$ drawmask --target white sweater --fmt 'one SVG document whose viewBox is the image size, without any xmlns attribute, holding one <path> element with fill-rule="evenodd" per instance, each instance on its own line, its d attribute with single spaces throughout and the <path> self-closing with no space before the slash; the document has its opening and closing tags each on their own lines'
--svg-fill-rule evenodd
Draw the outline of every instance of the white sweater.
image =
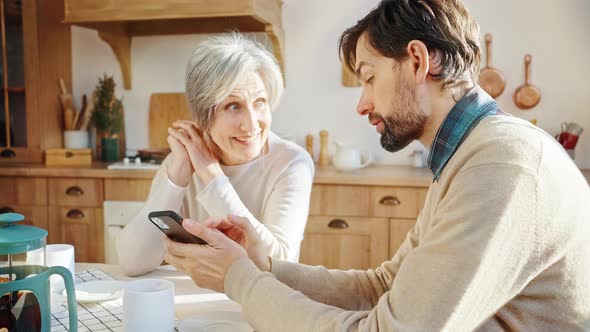
<svg viewBox="0 0 590 332">
<path fill-rule="evenodd" d="M 297 261 L 309 210 L 309 202 L 314 173 L 314 164 L 308 153 L 297 145 L 281 138 L 270 132 L 269 137 L 269 151 L 259 158 L 247 164 L 235 166 L 222 166 L 225 176 L 218 176 L 205 187 L 195 174 L 186 188 L 177 187 L 167 177 L 167 166 L 171 161 L 171 155 L 167 157 L 155 176 L 145 205 L 138 215 L 125 227 L 118 237 L 117 244 L 120 266 L 125 273 L 132 276 L 144 274 L 158 267 L 162 263 L 165 252 L 163 244 L 163 233 L 148 220 L 147 216 L 151 211 L 170 210 L 177 212 L 183 217 L 199 221 L 211 216 L 225 216 L 229 214 L 247 217 L 257 230 L 269 255 L 283 260 Z"/>
<path fill-rule="evenodd" d="M 466 139 L 446 166 L 437 182 L 430 186 L 423 210 L 416 224 L 394 257 L 373 271 L 341 271 L 303 265 L 272 259 L 272 273 L 262 273 L 249 259 L 240 259 L 229 268 L 225 281 L 225 292 L 232 299 L 242 304 L 243 312 L 256 331 L 539 331 L 590 331 L 590 189 L 585 179 L 561 146 L 549 135 L 525 121 L 507 116 L 490 116 L 482 121 Z"/>
</svg>

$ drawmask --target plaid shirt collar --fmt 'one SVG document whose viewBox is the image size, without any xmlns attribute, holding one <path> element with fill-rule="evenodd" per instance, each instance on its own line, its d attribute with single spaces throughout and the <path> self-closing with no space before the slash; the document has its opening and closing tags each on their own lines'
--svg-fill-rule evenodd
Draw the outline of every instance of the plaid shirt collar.
<svg viewBox="0 0 590 332">
<path fill-rule="evenodd" d="M 449 113 L 439 128 L 431 147 L 427 163 L 434 176 L 433 181 L 437 181 L 444 168 L 455 152 L 471 131 L 486 116 L 502 113 L 493 99 L 479 86 L 475 86 L 462 98 L 457 103 Z"/>
</svg>

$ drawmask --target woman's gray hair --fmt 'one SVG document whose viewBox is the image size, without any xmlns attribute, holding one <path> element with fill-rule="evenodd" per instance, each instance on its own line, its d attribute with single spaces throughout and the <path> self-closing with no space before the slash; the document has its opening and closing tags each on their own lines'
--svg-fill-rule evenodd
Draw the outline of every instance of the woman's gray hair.
<svg viewBox="0 0 590 332">
<path fill-rule="evenodd" d="M 268 101 L 271 110 L 275 110 L 278 105 L 283 92 L 283 78 L 277 62 L 273 55 L 265 49 L 263 45 L 236 32 L 232 32 L 214 36 L 199 44 L 188 60 L 186 71 L 186 90 L 185 94 L 193 117 L 197 124 L 198 128 L 205 132 L 210 128 L 217 107 L 235 88 L 240 79 L 249 73 L 255 72 L 260 75 L 268 95 Z"/>
</svg>

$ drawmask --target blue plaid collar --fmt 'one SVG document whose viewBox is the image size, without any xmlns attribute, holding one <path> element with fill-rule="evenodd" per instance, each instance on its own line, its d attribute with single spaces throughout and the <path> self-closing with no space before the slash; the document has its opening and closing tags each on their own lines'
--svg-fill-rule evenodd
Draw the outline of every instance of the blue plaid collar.
<svg viewBox="0 0 590 332">
<path fill-rule="evenodd" d="M 434 176 L 434 181 L 437 181 L 444 168 L 455 152 L 471 131 L 486 116 L 502 113 L 493 99 L 480 86 L 476 86 L 461 98 L 449 113 L 439 128 L 431 147 L 427 163 Z"/>
</svg>

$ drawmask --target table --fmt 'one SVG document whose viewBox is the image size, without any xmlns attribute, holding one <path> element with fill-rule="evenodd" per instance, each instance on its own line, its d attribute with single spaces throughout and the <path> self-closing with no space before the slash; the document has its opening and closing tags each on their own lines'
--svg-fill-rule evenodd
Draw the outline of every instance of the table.
<svg viewBox="0 0 590 332">
<path fill-rule="evenodd" d="M 78 272 L 94 268 L 102 270 L 118 280 L 130 281 L 140 279 L 164 279 L 173 282 L 175 287 L 175 308 L 176 318 L 180 320 L 199 314 L 210 312 L 217 312 L 221 311 L 228 312 L 241 312 L 241 306 L 237 303 L 231 300 L 224 294 L 214 292 L 210 290 L 197 287 L 191 279 L 186 275 L 177 271 L 172 267 L 168 265 L 162 266 L 155 270 L 139 277 L 128 277 L 124 275 L 118 265 L 91 263 L 76 263 L 76 271 Z"/>
</svg>

